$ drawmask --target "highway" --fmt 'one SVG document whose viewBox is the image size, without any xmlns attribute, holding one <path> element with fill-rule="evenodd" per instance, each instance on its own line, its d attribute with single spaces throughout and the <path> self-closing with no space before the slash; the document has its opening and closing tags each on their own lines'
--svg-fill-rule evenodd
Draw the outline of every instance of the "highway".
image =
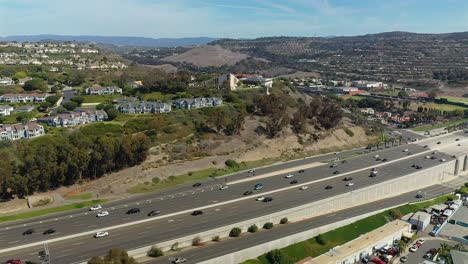
<svg viewBox="0 0 468 264">
<path fill-rule="evenodd" d="M 285 179 L 283 175 L 261 179 L 265 187 L 246 200 L 234 202 L 204 210 L 204 214 L 200 216 L 192 216 L 187 213 L 164 218 L 133 226 L 109 231 L 110 237 L 95 239 L 88 235 L 49 244 L 52 255 L 53 263 L 71 263 L 97 255 L 102 255 L 111 247 L 118 247 L 129 249 L 164 241 L 185 235 L 192 234 L 215 227 L 237 222 L 244 219 L 267 214 L 339 194 L 350 190 L 342 180 L 344 173 L 368 167 L 379 166 L 379 177 L 369 178 L 370 170 L 356 171 L 345 177 L 352 177 L 356 189 L 410 173 L 416 169 L 410 166 L 415 163 L 425 169 L 440 163 L 439 158 L 452 159 L 449 155 L 437 154 L 437 160 L 425 159 L 424 154 L 411 157 L 398 163 L 398 167 L 375 160 L 375 152 L 348 159 L 348 163 L 339 163 L 337 168 L 330 168 L 328 164 L 308 169 L 303 173 L 297 174 L 291 179 Z M 43 230 L 54 226 L 58 232 L 49 237 L 56 237 L 83 232 L 87 230 L 106 230 L 106 227 L 148 218 L 147 212 L 157 209 L 161 210 L 163 216 L 170 213 L 218 203 L 244 197 L 241 193 L 252 188 L 256 181 L 235 184 L 222 191 L 217 189 L 224 180 L 217 180 L 202 184 L 203 189 L 189 186 L 173 188 L 180 192 L 172 193 L 168 190 L 161 192 L 149 203 L 142 203 L 121 208 L 116 205 L 114 209 L 106 205 L 110 212 L 110 216 L 97 219 L 94 213 L 84 212 L 75 213 L 71 216 L 56 216 L 57 220 L 34 220 L 5 224 L 0 227 L 0 242 L 3 249 L 49 238 L 41 234 Z M 414 154 L 429 150 L 417 144 L 412 144 L 379 151 L 380 158 L 386 158 L 390 161 L 407 156 L 403 149 L 407 148 Z M 1 254 L 0 259 L 5 259 L 21 257 L 25 259 L 34 259 L 40 247 L 32 247 Z M 254 202 L 255 197 L 265 192 L 287 187 L 292 179 L 299 180 L 297 186 L 292 189 L 271 194 L 274 199 L 271 203 Z M 299 191 L 300 183 L 319 180 L 324 178 L 332 178 L 327 180 L 309 185 L 309 190 Z M 143 213 L 128 216 L 124 213 L 132 206 L 138 206 Z M 37 233 L 27 236 L 21 236 L 22 231 L 33 227 Z M 444 141 L 453 141 L 461 135 L 449 135 Z M 437 147 L 435 138 L 423 143 Z M 257 169 L 257 175 L 266 172 L 271 168 Z M 334 186 L 332 190 L 324 190 L 327 185 Z M 234 177 L 245 178 L 246 172 Z M 340 170 L 339 176 L 332 173 L 336 170 Z"/>
</svg>

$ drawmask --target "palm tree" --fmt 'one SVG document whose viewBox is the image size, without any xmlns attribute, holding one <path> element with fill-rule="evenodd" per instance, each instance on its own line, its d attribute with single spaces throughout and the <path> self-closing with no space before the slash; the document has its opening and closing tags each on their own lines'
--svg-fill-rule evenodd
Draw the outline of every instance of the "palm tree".
<svg viewBox="0 0 468 264">
<path fill-rule="evenodd" d="M 450 248 L 446 243 L 442 243 L 440 247 L 439 252 L 441 256 L 445 256 L 445 258 L 448 254 L 450 250 Z"/>
<path fill-rule="evenodd" d="M 404 253 L 403 251 L 405 250 L 406 246 L 406 242 L 402 239 L 400 240 L 399 240 L 397 245 L 398 247 L 398 256 L 399 256 Z"/>
</svg>

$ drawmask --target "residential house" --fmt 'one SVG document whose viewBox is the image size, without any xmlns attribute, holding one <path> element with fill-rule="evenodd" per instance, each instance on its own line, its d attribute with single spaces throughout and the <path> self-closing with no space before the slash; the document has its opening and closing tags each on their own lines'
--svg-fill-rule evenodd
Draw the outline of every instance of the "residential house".
<svg viewBox="0 0 468 264">
<path fill-rule="evenodd" d="M 144 86 L 142 81 L 140 80 L 136 80 L 138 81 L 129 82 L 128 85 L 129 86 L 132 88 L 136 89 L 137 88 L 143 88 Z"/>
<path fill-rule="evenodd" d="M 3 77 L 5 78 L 1 78 L 0 81 L 0 85 L 14 85 L 14 81 L 13 79 L 8 77 Z"/>
<path fill-rule="evenodd" d="M 44 102 L 47 97 L 51 96 L 51 94 L 45 93 L 42 94 L 38 93 L 33 93 L 29 94 L 5 94 L 0 96 L 0 102 L 13 103 L 17 103 L 36 102 Z"/>
<path fill-rule="evenodd" d="M 222 105 L 223 102 L 221 98 L 215 97 L 201 97 L 199 98 L 188 99 L 186 98 L 177 99 L 173 101 L 173 106 L 179 109 L 193 109 L 207 107 L 215 107 L 221 105 Z"/>
<path fill-rule="evenodd" d="M 17 112 L 30 112 L 34 110 L 36 108 L 33 106 L 25 106 L 18 108 L 14 111 Z"/>
<path fill-rule="evenodd" d="M 0 108 L 0 116 L 9 116 L 14 109 L 14 107 L 7 105 L 1 105 Z"/>
<path fill-rule="evenodd" d="M 88 95 L 102 95 L 117 94 L 122 94 L 122 89 L 119 87 L 114 86 L 106 87 L 94 86 L 96 87 L 90 87 L 85 89 L 85 93 Z"/>
<path fill-rule="evenodd" d="M 96 122 L 103 121 L 108 119 L 106 112 L 102 110 L 86 109 L 80 109 L 75 111 L 62 113 L 56 115 L 40 118 L 38 120 L 39 122 L 44 123 L 50 126 L 55 127 L 71 127 L 84 124 Z"/>
<path fill-rule="evenodd" d="M 161 113 L 168 112 L 172 111 L 171 104 L 160 102 L 155 102 L 141 101 L 143 102 L 139 102 L 131 103 L 133 102 L 125 103 L 121 104 L 117 106 L 117 110 L 122 113 L 130 114 L 151 113 Z"/>
<path fill-rule="evenodd" d="M 45 133 L 44 127 L 35 122 L 27 122 L 29 123 L 19 124 L 9 125 L 3 124 L 5 125 L 0 125 L 0 139 L 5 140 L 16 140 L 26 138 L 32 138 L 44 135 Z"/>
<path fill-rule="evenodd" d="M 372 108 L 361 108 L 360 110 L 361 112 L 366 114 L 369 115 L 374 115 L 375 113 L 374 109 Z"/>
<path fill-rule="evenodd" d="M 18 84 L 20 85 L 24 85 L 25 83 L 26 82 L 32 80 L 32 78 L 30 77 L 26 77 L 24 78 L 18 79 Z"/>
</svg>

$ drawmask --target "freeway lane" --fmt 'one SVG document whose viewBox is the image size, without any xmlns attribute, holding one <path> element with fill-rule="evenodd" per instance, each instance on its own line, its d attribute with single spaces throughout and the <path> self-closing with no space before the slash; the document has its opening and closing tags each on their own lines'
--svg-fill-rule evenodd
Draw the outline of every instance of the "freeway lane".
<svg viewBox="0 0 468 264">
<path fill-rule="evenodd" d="M 219 185 L 207 186 L 207 191 L 201 192 L 195 191 L 196 195 L 190 194 L 193 192 L 176 195 L 172 198 L 166 197 L 162 200 L 157 200 L 153 202 L 140 204 L 138 206 L 144 213 L 129 216 L 124 214 L 128 209 L 128 207 L 110 210 L 110 216 L 102 218 L 96 218 L 94 213 L 89 213 L 70 218 L 66 217 L 52 223 L 48 222 L 36 222 L 25 226 L 23 225 L 10 226 L 9 229 L 0 229 L 0 242 L 3 248 L 8 248 L 30 242 L 39 241 L 50 238 L 39 234 L 43 231 L 52 227 L 56 228 L 58 232 L 50 237 L 62 236 L 92 230 L 101 229 L 118 224 L 139 220 L 147 218 L 146 213 L 152 210 L 158 209 L 162 211 L 163 215 L 169 213 L 230 200 L 241 197 L 243 192 L 248 189 L 252 189 L 253 182 L 247 182 L 231 186 L 228 190 L 222 191 L 217 190 Z M 337 168 L 330 168 L 326 165 L 308 170 L 302 174 L 297 174 L 294 178 L 301 182 L 316 180 L 332 176 L 332 172 L 338 168 L 343 172 L 361 168 L 375 164 L 382 165 L 382 163 L 374 160 L 373 153 L 350 159 L 349 158 L 348 163 L 340 163 Z M 395 158 L 403 157 L 407 154 L 401 150 L 407 148 L 414 152 L 419 152 L 426 149 L 415 144 L 403 146 L 381 151 L 379 153 L 382 158 L 387 157 L 391 160 Z M 289 181 L 281 176 L 262 179 L 265 188 L 257 193 L 274 190 L 286 186 Z M 30 228 L 35 228 L 37 233 L 29 236 L 21 236 L 22 231 Z M 370 174 L 367 170 L 365 174 Z"/>
<path fill-rule="evenodd" d="M 57 233 L 50 237 L 64 236 L 90 230 L 100 229 L 111 226 L 137 220 L 145 219 L 148 212 L 156 209 L 161 210 L 162 215 L 240 198 L 246 190 L 252 190 L 254 185 L 257 181 L 245 182 L 231 185 L 229 189 L 221 191 L 219 190 L 220 184 L 213 183 L 203 188 L 191 189 L 187 191 L 156 198 L 150 202 L 140 202 L 129 206 L 109 208 L 110 215 L 102 218 L 97 218 L 95 212 L 87 212 L 76 215 L 66 216 L 59 218 L 55 221 L 37 221 L 26 224 L 18 224 L 0 228 L 0 235 L 4 236 L 4 240 L 8 243 L 2 243 L 2 248 L 8 248 L 30 242 L 39 241 L 50 238 L 41 234 L 45 230 L 52 227 L 57 229 Z M 335 176 L 333 172 L 339 170 L 340 174 L 361 169 L 366 167 L 383 166 L 385 163 L 378 161 L 374 158 L 375 152 L 348 159 L 346 163 L 338 163 L 338 167 L 332 168 L 327 164 L 317 167 L 311 168 L 300 174 L 296 173 L 294 179 L 301 183 Z M 406 157 L 408 153 L 419 153 L 427 150 L 420 146 L 415 144 L 412 144 L 379 151 L 380 159 L 387 158 L 390 162 L 398 158 Z M 277 177 L 271 177 L 258 180 L 266 186 L 261 190 L 256 192 L 260 194 L 264 192 L 274 190 L 285 187 L 293 179 L 285 179 L 284 174 Z M 125 215 L 126 211 L 132 207 L 137 207 L 141 209 L 143 213 L 132 215 Z M 31 228 L 35 229 L 36 233 L 32 235 L 26 236 L 21 235 L 25 230 Z M 403 152 L 404 149 L 409 149 L 409 152 Z M 369 170 L 364 173 L 369 175 Z"/>
<path fill-rule="evenodd" d="M 397 197 L 391 198 L 341 211 L 329 214 L 303 221 L 276 226 L 273 229 L 248 235 L 214 244 L 177 254 L 143 262 L 143 263 L 160 264 L 167 264 L 176 257 L 187 258 L 187 264 L 193 263 L 197 263 L 244 249 L 297 233 L 356 216 L 373 211 L 398 205 L 404 203 L 417 201 L 413 193 L 408 193 Z M 453 192 L 453 189 L 440 185 L 436 185 L 423 189 L 421 191 L 427 193 L 427 199 L 448 193 Z"/>
<path fill-rule="evenodd" d="M 346 187 L 341 177 L 330 180 L 309 185 L 309 189 L 305 191 L 298 191 L 299 185 L 295 189 L 276 193 L 271 195 L 275 200 L 270 203 L 254 202 L 256 196 L 252 196 L 251 199 L 209 209 L 204 210 L 205 214 L 196 217 L 185 214 L 134 226 L 110 231 L 110 238 L 97 239 L 87 236 L 51 243 L 49 247 L 52 254 L 52 262 L 57 263 L 70 263 L 86 259 L 95 255 L 102 255 L 111 247 L 118 247 L 129 249 L 164 241 L 190 234 L 195 234 L 208 229 L 240 221 L 249 218 L 265 215 L 292 207 L 333 196 L 340 193 L 351 191 L 351 187 Z M 425 168 L 441 163 L 437 160 L 425 159 L 423 155 L 400 162 L 398 167 L 390 165 L 384 166 L 379 169 L 379 177 L 369 178 L 369 171 L 363 171 L 351 174 L 356 189 L 371 185 L 378 181 L 380 182 L 406 174 L 416 170 L 410 166 L 415 162 Z M 0 254 L 0 259 L 6 259 L 14 257 L 30 258 L 32 253 L 37 252 L 38 247 Z M 333 190 L 325 190 L 326 185 L 334 186 Z M 283 178 L 283 185 L 289 185 L 289 180 Z M 72 244 L 75 250 L 70 250 Z M 448 159 L 448 156 L 443 156 Z"/>
</svg>

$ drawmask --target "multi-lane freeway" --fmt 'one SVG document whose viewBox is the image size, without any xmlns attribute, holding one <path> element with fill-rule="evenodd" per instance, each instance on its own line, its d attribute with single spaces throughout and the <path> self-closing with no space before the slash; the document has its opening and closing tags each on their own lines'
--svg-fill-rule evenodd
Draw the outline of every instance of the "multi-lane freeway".
<svg viewBox="0 0 468 264">
<path fill-rule="evenodd" d="M 73 263 L 88 259 L 93 256 L 103 254 L 111 247 L 130 249 L 165 241 L 186 235 L 193 234 L 216 227 L 267 214 L 322 199 L 404 175 L 416 170 L 412 165 L 417 165 L 425 169 L 440 164 L 442 158 L 449 162 L 452 156 L 441 153 L 432 154 L 432 148 L 444 145 L 436 143 L 440 141 L 453 144 L 458 137 L 463 142 L 467 134 L 457 133 L 440 138 L 428 140 L 422 144 L 409 144 L 357 156 L 349 159 L 344 164 L 341 159 L 333 169 L 327 164 L 306 169 L 303 173 L 293 172 L 294 178 L 285 178 L 286 173 L 276 176 L 229 185 L 228 189 L 219 191 L 219 187 L 225 183 L 224 179 L 205 181 L 199 188 L 187 185 L 104 205 L 103 210 L 108 210 L 110 215 L 100 218 L 96 217 L 96 213 L 82 210 L 66 214 L 61 214 L 0 225 L 0 252 L 7 251 L 0 254 L 0 259 L 18 258 L 36 260 L 41 246 L 29 246 L 16 250 L 8 249 L 45 240 L 100 230 L 109 231 L 109 236 L 97 239 L 88 234 L 50 243 L 49 247 L 53 263 Z M 255 175 L 260 175 L 289 168 L 294 168 L 323 160 L 330 160 L 340 155 L 331 154 L 258 169 Z M 229 177 L 228 183 L 235 180 L 243 179 L 247 176 L 253 178 L 252 173 L 243 172 Z M 244 191 L 252 190 L 256 182 L 260 182 L 265 186 L 250 196 L 243 196 Z M 255 198 L 266 193 L 274 200 L 269 203 L 256 202 Z M 206 207 L 203 215 L 191 216 L 189 211 L 201 207 Z M 369 177 L 371 167 L 378 167 L 378 177 L 373 178 Z M 126 214 L 127 210 L 137 206 L 142 212 L 130 215 Z M 147 213 L 156 209 L 161 211 L 161 215 L 148 218 Z M 352 177 L 353 187 L 346 187 L 343 177 Z M 362 149 L 339 153 L 344 156 L 364 152 Z M 50 235 L 42 235 L 43 230 L 54 228 L 58 231 Z M 26 229 L 34 229 L 35 233 L 28 235 L 21 235 Z M 134 223 L 134 225 L 114 229 L 115 225 Z M 308 184 L 308 189 L 300 192 L 299 187 Z M 437 157 L 434 159 L 425 159 L 427 154 Z M 293 180 L 298 180 L 297 184 L 289 184 Z M 325 186 L 333 186 L 328 191 Z M 138 225 L 138 221 L 148 221 Z"/>
</svg>

